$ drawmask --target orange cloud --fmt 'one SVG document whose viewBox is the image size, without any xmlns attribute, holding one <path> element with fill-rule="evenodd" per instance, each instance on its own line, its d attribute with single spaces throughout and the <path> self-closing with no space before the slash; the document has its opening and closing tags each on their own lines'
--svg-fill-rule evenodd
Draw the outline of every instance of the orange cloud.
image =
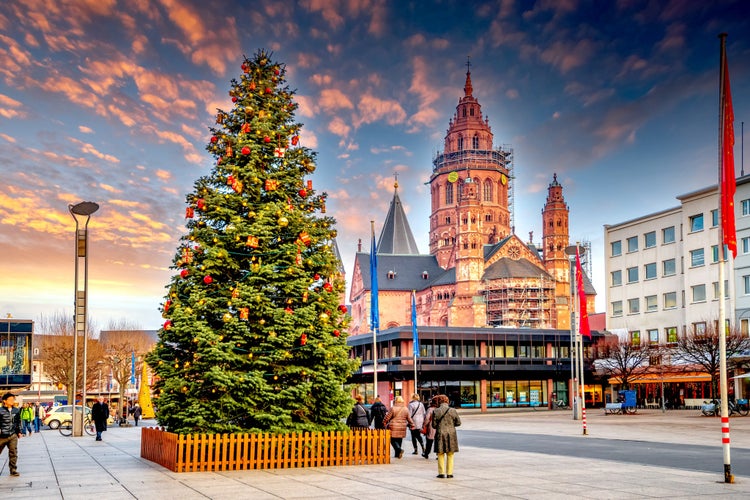
<svg viewBox="0 0 750 500">
<path fill-rule="evenodd" d="M 383 119 L 390 125 L 394 125 L 405 122 L 406 117 L 406 113 L 400 104 L 394 100 L 386 100 L 380 99 L 370 94 L 365 94 L 359 99 L 358 106 L 359 116 L 355 123 L 355 127 L 365 124 L 371 123 Z"/>
<path fill-rule="evenodd" d="M 342 92 L 338 89 L 323 89 L 321 93 L 318 103 L 324 111 L 331 113 L 338 109 L 353 109 L 354 106 L 349 98 Z"/>
</svg>

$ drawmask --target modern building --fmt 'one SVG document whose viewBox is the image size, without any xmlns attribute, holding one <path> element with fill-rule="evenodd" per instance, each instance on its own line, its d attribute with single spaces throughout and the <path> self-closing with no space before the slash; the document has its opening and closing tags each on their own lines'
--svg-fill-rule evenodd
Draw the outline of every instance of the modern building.
<svg viewBox="0 0 750 500">
<path fill-rule="evenodd" d="M 567 400 L 571 370 L 570 355 L 571 299 L 569 248 L 569 210 L 556 175 L 552 176 L 542 214 L 542 244 L 533 243 L 533 232 L 525 242 L 515 234 L 512 211 L 513 153 L 509 147 L 495 147 L 492 130 L 473 92 L 471 73 L 467 71 L 464 92 L 449 123 L 442 153 L 435 156 L 430 181 L 430 215 L 429 254 L 420 254 L 399 197 L 397 185 L 377 243 L 379 322 L 382 331 L 377 334 L 378 386 L 374 392 L 381 395 L 414 392 L 414 348 L 411 300 L 414 293 L 418 330 L 417 363 L 418 391 L 425 396 L 439 391 L 452 395 L 454 402 L 484 407 L 547 404 L 551 395 Z M 369 324 L 372 283 L 369 254 L 360 247 L 355 257 L 350 296 L 352 318 L 349 341 L 353 355 L 363 360 L 361 370 L 354 377 L 364 395 L 373 395 L 373 334 Z M 586 277 L 587 308 L 593 311 L 596 293 Z M 591 400 L 601 401 L 601 391 L 591 388 Z"/>
<path fill-rule="evenodd" d="M 607 330 L 640 344 L 668 345 L 676 343 L 678 338 L 689 333 L 700 333 L 719 320 L 719 238 L 718 189 L 715 185 L 676 197 L 680 204 L 671 208 L 617 224 L 604 226 L 607 317 Z M 738 254 L 736 259 L 729 259 L 725 269 L 725 316 L 747 336 L 750 319 L 750 175 L 737 179 L 736 210 Z M 683 367 L 665 366 L 665 380 L 672 398 L 708 398 L 709 374 L 685 373 Z M 647 398 L 661 384 L 647 377 L 635 382 L 652 386 L 642 388 Z"/>
</svg>

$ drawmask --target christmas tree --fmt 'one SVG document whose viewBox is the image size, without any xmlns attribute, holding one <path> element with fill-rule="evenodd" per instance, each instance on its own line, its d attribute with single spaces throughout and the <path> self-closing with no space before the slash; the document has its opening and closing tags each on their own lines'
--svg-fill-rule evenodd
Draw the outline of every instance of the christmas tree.
<svg viewBox="0 0 750 500">
<path fill-rule="evenodd" d="M 295 122 L 293 93 L 285 83 L 285 65 L 272 61 L 270 53 L 260 50 L 251 59 L 245 58 L 240 78 L 231 80 L 232 111 L 218 111 L 207 150 L 217 159 L 209 175 L 199 178 L 187 198 L 187 234 L 182 238 L 173 263 L 175 271 L 162 310 L 166 321 L 159 333 L 159 341 L 147 360 L 158 378 L 154 386 L 157 419 L 172 432 L 185 433 L 199 432 L 216 433 L 254 431 L 332 430 L 342 428 L 341 418 L 351 410 L 351 399 L 343 385 L 358 363 L 350 358 L 346 343 L 347 309 L 340 301 L 345 286 L 334 249 L 334 219 L 325 215 L 325 193 L 317 194 L 309 177 L 315 170 L 315 153 L 298 142 L 302 124 Z"/>
</svg>

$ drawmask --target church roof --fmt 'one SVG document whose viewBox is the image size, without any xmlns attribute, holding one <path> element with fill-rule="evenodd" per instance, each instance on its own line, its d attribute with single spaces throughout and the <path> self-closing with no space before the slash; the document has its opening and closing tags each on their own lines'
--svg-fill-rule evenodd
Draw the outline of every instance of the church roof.
<svg viewBox="0 0 750 500">
<path fill-rule="evenodd" d="M 437 284 L 450 284 L 455 283 L 455 269 L 445 270 L 438 265 L 436 257 L 432 255 L 390 255 L 378 253 L 378 290 L 421 290 Z M 356 253 L 356 264 L 359 268 L 361 273 L 364 290 L 371 290 L 370 253 Z"/>
<path fill-rule="evenodd" d="M 503 257 L 485 269 L 483 279 L 487 280 L 507 278 L 536 278 L 543 276 L 547 279 L 552 279 L 549 273 L 527 260 L 522 258 L 517 260 Z"/>
<path fill-rule="evenodd" d="M 394 195 L 379 238 L 377 246 L 377 251 L 378 255 L 386 254 L 403 255 L 419 255 L 419 251 L 401 202 L 397 192 L 398 184 L 395 184 Z"/>
</svg>

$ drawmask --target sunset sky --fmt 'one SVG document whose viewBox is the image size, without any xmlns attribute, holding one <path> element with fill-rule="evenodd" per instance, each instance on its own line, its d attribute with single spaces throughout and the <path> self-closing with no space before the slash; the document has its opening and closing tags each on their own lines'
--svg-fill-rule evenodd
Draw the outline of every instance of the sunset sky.
<svg viewBox="0 0 750 500">
<path fill-rule="evenodd" d="M 571 211 L 571 238 L 593 244 L 593 282 L 598 291 L 597 310 L 604 310 L 603 226 L 678 205 L 676 196 L 717 182 L 719 32 L 725 32 L 736 120 L 736 172 L 741 172 L 741 121 L 750 120 L 750 7 L 746 1 L 619 1 L 552 0 L 495 2 L 350 0 L 263 1 L 145 0 L 11 0 L 0 3 L 0 270 L 0 316 L 39 320 L 40 314 L 73 313 L 74 222 L 67 209 L 70 203 L 93 200 L 102 206 L 90 221 L 89 312 L 99 329 L 124 319 L 142 328 L 155 329 L 162 323 L 158 309 L 172 271 L 169 267 L 184 226 L 185 197 L 196 178 L 209 172 L 213 161 L 205 149 L 217 108 L 230 109 L 229 80 L 239 76 L 242 57 L 264 47 L 287 66 L 288 85 L 296 89 L 302 144 L 318 152 L 315 188 L 329 193 L 328 213 L 337 219 L 338 243 L 349 277 L 359 238 L 367 250 L 371 219 L 379 232 L 393 194 L 393 175 L 398 171 L 399 191 L 421 252 L 427 253 L 429 202 L 427 181 L 464 84 L 467 56 L 471 55 L 473 89 L 494 132 L 496 144 L 514 147 L 515 231 L 523 239 L 541 240 L 541 211 L 553 173 L 557 173 Z"/>
</svg>

